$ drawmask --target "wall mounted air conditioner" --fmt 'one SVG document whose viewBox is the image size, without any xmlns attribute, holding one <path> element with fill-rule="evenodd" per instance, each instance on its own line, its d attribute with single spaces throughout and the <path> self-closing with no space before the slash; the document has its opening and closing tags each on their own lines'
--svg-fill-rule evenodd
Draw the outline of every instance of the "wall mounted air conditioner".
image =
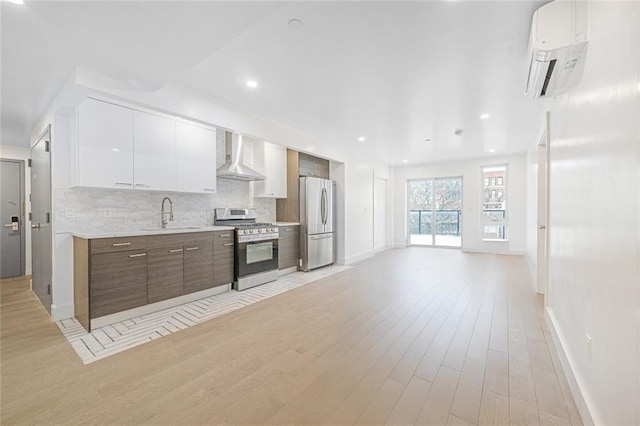
<svg viewBox="0 0 640 426">
<path fill-rule="evenodd" d="M 588 43 L 588 3 L 583 0 L 555 0 L 537 9 L 533 17 L 529 45 L 529 62 L 526 94 L 535 98 L 543 97 L 550 97 L 564 93 L 575 87 L 582 75 Z"/>
</svg>

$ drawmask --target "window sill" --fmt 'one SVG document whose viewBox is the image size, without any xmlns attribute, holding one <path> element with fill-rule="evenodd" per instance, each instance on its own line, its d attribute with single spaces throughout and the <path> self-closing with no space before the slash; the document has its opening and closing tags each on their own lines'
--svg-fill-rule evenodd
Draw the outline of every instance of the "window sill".
<svg viewBox="0 0 640 426">
<path fill-rule="evenodd" d="M 509 240 L 507 239 L 482 239 L 483 242 L 509 242 Z"/>
</svg>

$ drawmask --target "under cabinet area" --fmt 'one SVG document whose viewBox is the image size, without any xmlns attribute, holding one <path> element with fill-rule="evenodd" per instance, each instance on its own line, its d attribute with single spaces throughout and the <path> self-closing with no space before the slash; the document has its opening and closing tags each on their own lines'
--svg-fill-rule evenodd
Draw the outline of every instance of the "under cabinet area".
<svg viewBox="0 0 640 426">
<path fill-rule="evenodd" d="M 174 191 L 200 193 L 216 193 L 216 142 L 215 129 L 154 111 L 142 111 L 102 100 L 87 98 L 77 107 L 75 141 L 72 164 L 73 186 L 107 188 Z"/>
<path fill-rule="evenodd" d="M 278 269 L 282 271 L 291 268 L 297 269 L 299 264 L 300 254 L 299 248 L 300 246 L 300 225 L 279 225 L 278 228 L 279 232 L 278 257 Z"/>
<path fill-rule="evenodd" d="M 211 231 L 94 239 L 74 237 L 74 301 L 76 318 L 87 330 L 91 331 L 91 320 L 213 288 L 232 283 L 234 276 L 233 254 L 234 248 L 233 231 Z"/>
</svg>

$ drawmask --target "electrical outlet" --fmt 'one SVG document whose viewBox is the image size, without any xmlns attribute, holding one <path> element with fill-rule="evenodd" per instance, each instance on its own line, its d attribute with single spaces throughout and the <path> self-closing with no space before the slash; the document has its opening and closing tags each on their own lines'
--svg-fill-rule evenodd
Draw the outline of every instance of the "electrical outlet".
<svg viewBox="0 0 640 426">
<path fill-rule="evenodd" d="M 75 217 L 75 213 L 73 208 L 69 207 L 68 206 L 65 210 L 65 214 L 66 218 L 71 218 Z"/>
<path fill-rule="evenodd" d="M 586 335 L 585 333 L 586 341 L 586 348 L 588 360 L 591 361 L 592 357 L 592 340 L 591 336 L 587 333 Z"/>
<path fill-rule="evenodd" d="M 106 218 L 112 217 L 112 209 L 110 208 L 105 208 L 104 211 L 104 217 L 108 217 Z"/>
</svg>

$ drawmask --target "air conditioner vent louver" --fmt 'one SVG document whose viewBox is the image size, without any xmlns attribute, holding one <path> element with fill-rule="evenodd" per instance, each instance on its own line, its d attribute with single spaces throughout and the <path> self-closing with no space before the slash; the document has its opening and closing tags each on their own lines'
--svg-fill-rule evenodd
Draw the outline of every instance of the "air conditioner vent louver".
<svg viewBox="0 0 640 426">
<path fill-rule="evenodd" d="M 583 0 L 555 0 L 537 9 L 533 16 L 529 47 L 529 65 L 526 89 L 526 94 L 535 98 L 555 96 L 567 92 L 577 85 L 581 77 L 584 66 L 587 48 L 587 2 Z"/>
</svg>

